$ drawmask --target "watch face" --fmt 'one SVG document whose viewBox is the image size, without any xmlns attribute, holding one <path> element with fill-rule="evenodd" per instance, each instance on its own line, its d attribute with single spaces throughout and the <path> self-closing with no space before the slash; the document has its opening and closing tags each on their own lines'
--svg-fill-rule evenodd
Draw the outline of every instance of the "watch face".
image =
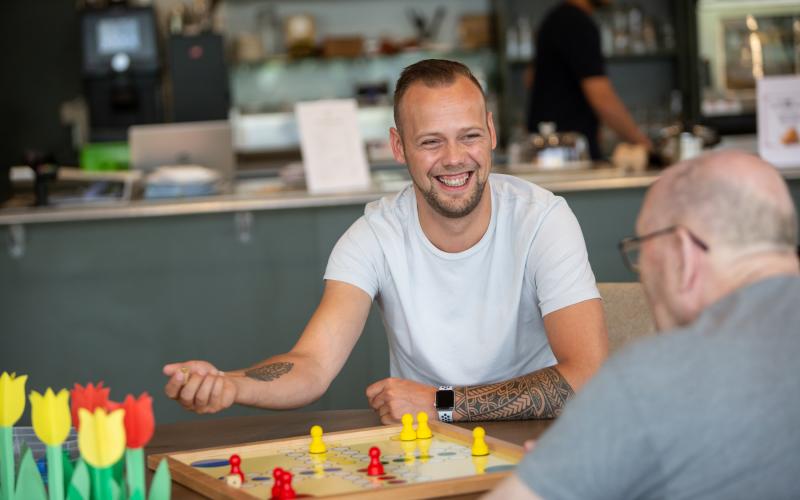
<svg viewBox="0 0 800 500">
<path fill-rule="evenodd" d="M 435 405 L 437 409 L 445 409 L 454 407 L 454 390 L 440 390 L 436 392 Z"/>
</svg>

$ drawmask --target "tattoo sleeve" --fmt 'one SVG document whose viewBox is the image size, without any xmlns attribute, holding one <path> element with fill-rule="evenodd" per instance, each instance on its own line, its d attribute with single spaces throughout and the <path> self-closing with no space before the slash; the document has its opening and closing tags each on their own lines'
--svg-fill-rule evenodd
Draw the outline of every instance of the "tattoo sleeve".
<svg viewBox="0 0 800 500">
<path fill-rule="evenodd" d="M 244 372 L 247 377 L 263 381 L 271 381 L 279 378 L 289 372 L 293 367 L 294 363 L 290 362 L 277 362 L 249 369 Z"/>
<path fill-rule="evenodd" d="M 454 421 L 518 420 L 555 418 L 560 414 L 566 401 L 574 394 L 573 389 L 556 368 L 550 367 L 506 381 L 480 386 L 460 387 L 454 388 L 455 398 Z"/>
</svg>

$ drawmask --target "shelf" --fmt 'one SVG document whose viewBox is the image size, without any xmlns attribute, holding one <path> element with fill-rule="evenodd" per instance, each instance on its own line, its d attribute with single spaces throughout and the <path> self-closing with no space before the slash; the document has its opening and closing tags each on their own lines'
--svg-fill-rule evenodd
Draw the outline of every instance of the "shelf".
<svg viewBox="0 0 800 500">
<path fill-rule="evenodd" d="M 652 61 L 675 59 L 676 55 L 675 51 L 660 51 L 660 52 L 641 54 L 617 55 L 610 55 L 606 56 L 606 61 L 610 63 L 645 62 Z"/>
<path fill-rule="evenodd" d="M 660 51 L 655 53 L 616 55 L 606 55 L 604 56 L 607 63 L 611 64 L 620 63 L 632 63 L 671 60 L 677 57 L 675 51 Z M 515 67 L 524 66 L 530 64 L 532 60 L 524 59 L 509 59 L 508 62 L 510 66 Z"/>
</svg>

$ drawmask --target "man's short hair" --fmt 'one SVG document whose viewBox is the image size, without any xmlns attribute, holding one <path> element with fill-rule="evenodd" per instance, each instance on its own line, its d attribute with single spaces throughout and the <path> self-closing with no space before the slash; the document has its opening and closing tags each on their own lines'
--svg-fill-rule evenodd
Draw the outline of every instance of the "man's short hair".
<svg viewBox="0 0 800 500">
<path fill-rule="evenodd" d="M 461 76 L 469 79 L 480 91 L 485 101 L 485 95 L 481 85 L 467 66 L 455 61 L 440 59 L 425 59 L 411 65 L 403 70 L 396 84 L 394 96 L 394 118 L 396 126 L 400 128 L 399 113 L 400 104 L 404 95 L 412 84 L 421 82 L 428 87 L 448 86 L 454 83 L 457 77 Z"/>
</svg>

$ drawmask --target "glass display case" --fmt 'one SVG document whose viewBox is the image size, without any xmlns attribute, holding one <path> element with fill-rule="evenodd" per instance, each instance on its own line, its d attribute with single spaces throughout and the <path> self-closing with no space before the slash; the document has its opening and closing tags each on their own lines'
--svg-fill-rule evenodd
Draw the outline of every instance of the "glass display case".
<svg viewBox="0 0 800 500">
<path fill-rule="evenodd" d="M 756 82 L 766 76 L 800 74 L 800 2 L 783 0 L 763 0 L 741 1 L 719 0 L 699 0 L 697 7 L 698 56 L 700 65 L 700 113 L 702 118 L 750 115 L 755 114 L 756 100 Z"/>
</svg>

